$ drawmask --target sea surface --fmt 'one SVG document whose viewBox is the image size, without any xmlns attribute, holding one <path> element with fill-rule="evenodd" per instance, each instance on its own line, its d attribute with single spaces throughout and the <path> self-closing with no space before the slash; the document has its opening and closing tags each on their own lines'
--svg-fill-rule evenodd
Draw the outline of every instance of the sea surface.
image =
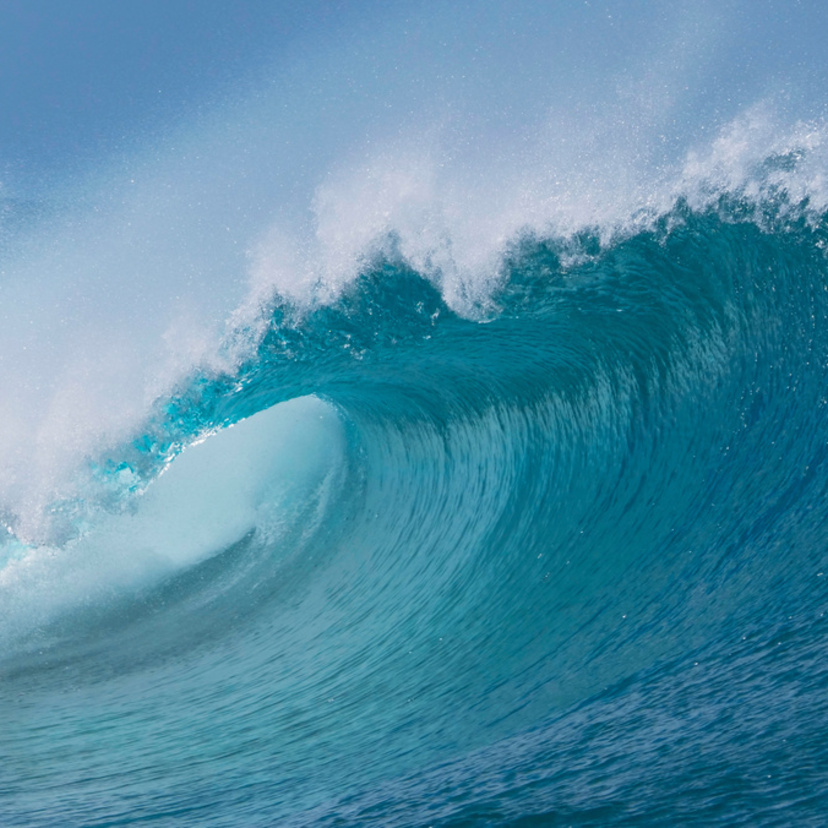
<svg viewBox="0 0 828 828">
<path fill-rule="evenodd" d="M 668 160 L 641 162 L 628 130 L 538 166 L 538 145 L 520 160 L 492 151 L 502 177 L 432 137 L 419 147 L 389 139 L 378 154 L 345 161 L 310 187 L 310 231 L 261 208 L 266 181 L 224 195 L 240 167 L 214 168 L 238 122 L 198 139 L 213 178 L 180 149 L 102 171 L 78 188 L 3 203 L 4 305 L 0 459 L 0 823 L 4 826 L 664 826 L 823 826 L 828 818 L 828 129 L 820 118 L 797 118 L 765 104 L 747 107 Z M 266 146 L 270 117 L 246 102 L 261 128 L 250 145 Z"/>
</svg>

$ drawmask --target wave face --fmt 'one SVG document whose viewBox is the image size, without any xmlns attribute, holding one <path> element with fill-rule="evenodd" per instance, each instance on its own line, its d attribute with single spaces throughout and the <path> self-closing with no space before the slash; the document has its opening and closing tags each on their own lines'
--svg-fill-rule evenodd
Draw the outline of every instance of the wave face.
<svg viewBox="0 0 828 828">
<path fill-rule="evenodd" d="M 822 825 L 828 793 L 828 496 L 828 131 L 822 121 L 776 119 L 762 106 L 748 108 L 701 146 L 673 148 L 679 161 L 641 162 L 647 141 L 627 124 L 619 140 L 595 132 L 576 174 L 566 152 L 540 168 L 552 131 L 518 164 L 489 144 L 471 161 L 436 147 L 386 144 L 378 155 L 338 162 L 310 188 L 311 229 L 291 217 L 224 219 L 228 188 L 246 164 L 263 165 L 271 134 L 261 101 L 238 111 L 255 114 L 245 160 L 224 159 L 228 136 L 214 125 L 187 145 L 227 162 L 205 181 L 182 155 L 134 163 L 149 179 L 124 185 L 107 169 L 65 208 L 6 207 L 4 288 L 17 313 L 2 331 L 0 477 L 0 821 L 4 825 L 664 825 Z M 265 173 L 231 195 L 231 210 L 268 213 Z M 391 24 L 367 40 L 370 47 L 392 50 Z M 179 208 L 198 196 L 205 206 L 179 220 Z M 491 14 L 491 39 L 502 32 L 500 12 Z"/>
</svg>

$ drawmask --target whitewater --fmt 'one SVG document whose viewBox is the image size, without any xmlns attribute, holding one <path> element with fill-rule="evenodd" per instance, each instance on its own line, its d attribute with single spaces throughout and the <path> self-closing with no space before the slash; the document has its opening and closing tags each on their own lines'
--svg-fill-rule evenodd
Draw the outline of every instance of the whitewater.
<svg viewBox="0 0 828 828">
<path fill-rule="evenodd" d="M 0 179 L 0 821 L 3 826 L 528 825 L 824 825 L 828 801 L 828 130 L 821 39 L 828 13 L 808 2 L 780 17 L 780 3 L 626 5 L 600 2 L 566 9 L 494 3 L 368 7 L 308 27 L 204 105 L 113 153 L 37 183 Z"/>
</svg>

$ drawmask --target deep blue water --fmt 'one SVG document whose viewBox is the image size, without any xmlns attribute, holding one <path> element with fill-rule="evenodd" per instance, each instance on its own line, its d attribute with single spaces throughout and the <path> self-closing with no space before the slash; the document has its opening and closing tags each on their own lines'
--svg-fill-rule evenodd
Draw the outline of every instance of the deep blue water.
<svg viewBox="0 0 828 828">
<path fill-rule="evenodd" d="M 724 195 L 701 210 L 679 201 L 665 216 L 610 239 L 527 235 L 510 244 L 496 291 L 472 313 L 457 315 L 434 286 L 386 247 L 334 301 L 307 309 L 276 298 L 257 346 L 232 372 L 193 375 L 157 404 L 135 439 L 95 461 L 105 515 L 90 529 L 87 503 L 67 501 L 54 508 L 74 530 L 34 568 L 26 593 L 24 565 L 38 550 L 20 543 L 7 547 L 5 649 L 0 665 L 0 811 L 3 825 L 822 825 L 828 803 L 827 526 L 828 512 L 828 217 L 779 199 L 753 203 Z"/>
</svg>

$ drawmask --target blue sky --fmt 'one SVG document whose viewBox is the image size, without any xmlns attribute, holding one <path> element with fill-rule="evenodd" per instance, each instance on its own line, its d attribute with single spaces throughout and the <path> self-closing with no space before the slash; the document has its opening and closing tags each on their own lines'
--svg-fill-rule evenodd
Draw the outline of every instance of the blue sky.
<svg viewBox="0 0 828 828">
<path fill-rule="evenodd" d="M 232 86 L 294 43 L 316 35 L 344 15 L 340 4 L 323 0 L 299 3 L 259 0 L 231 3 L 192 0 L 3 0 L 0 12 L 0 156 L 8 171 L 50 175 L 62 169 L 86 165 L 103 155 L 124 150 L 213 103 Z"/>
<path fill-rule="evenodd" d="M 659 28 L 678 27 L 678 35 L 693 44 L 694 30 L 710 28 L 699 37 L 722 51 L 718 56 L 699 56 L 707 74 L 688 68 L 688 80 L 699 86 L 686 105 L 714 116 L 775 88 L 792 97 L 808 95 L 828 78 L 824 44 L 828 35 L 828 4 L 806 0 L 668 4 L 634 1 L 574 0 L 552 4 L 533 3 L 337 2 L 333 0 L 216 2 L 204 0 L 2 0 L 0 14 L 0 180 L 34 181 L 93 166 L 101 157 L 126 152 L 237 93 L 239 83 L 274 66 L 334 54 L 328 79 L 335 90 L 337 71 L 352 72 L 363 99 L 398 93 L 419 106 L 442 87 L 445 94 L 481 100 L 491 91 L 494 106 L 508 109 L 516 100 L 530 108 L 525 90 L 543 95 L 563 82 L 587 96 L 610 74 L 652 45 L 650 35 Z M 382 63 L 365 57 L 375 36 L 379 53 L 388 56 L 388 43 L 408 33 L 398 52 L 405 65 L 390 85 Z M 456 80 L 463 71 L 478 72 L 478 89 Z M 572 74 L 562 80 L 554 75 L 568 66 Z M 500 82 L 514 68 L 514 85 Z"/>
</svg>

